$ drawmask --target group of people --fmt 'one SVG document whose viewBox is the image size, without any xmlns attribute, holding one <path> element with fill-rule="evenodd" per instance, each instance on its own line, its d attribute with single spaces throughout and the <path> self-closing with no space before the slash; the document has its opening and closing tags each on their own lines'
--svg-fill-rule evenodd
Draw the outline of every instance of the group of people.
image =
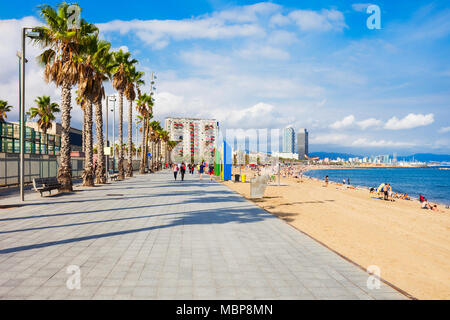
<svg viewBox="0 0 450 320">
<path fill-rule="evenodd" d="M 172 166 L 172 170 L 174 175 L 174 179 L 177 180 L 178 173 L 180 173 L 181 181 L 184 181 L 184 177 L 187 169 L 189 170 L 189 173 L 193 175 L 194 173 L 195 167 L 199 173 L 199 177 L 201 181 L 202 180 L 202 176 L 205 172 L 209 174 L 210 176 L 210 180 L 211 182 L 214 175 L 214 165 L 210 163 L 209 167 L 203 160 L 202 163 L 197 165 L 193 164 L 189 164 L 187 165 L 183 162 L 180 164 L 173 164 Z"/>
</svg>

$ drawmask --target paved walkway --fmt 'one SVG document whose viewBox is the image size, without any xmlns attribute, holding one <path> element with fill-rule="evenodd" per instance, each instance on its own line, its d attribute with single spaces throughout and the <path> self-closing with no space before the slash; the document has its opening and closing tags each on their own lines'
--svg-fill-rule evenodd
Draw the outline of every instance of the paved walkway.
<svg viewBox="0 0 450 320">
<path fill-rule="evenodd" d="M 173 181 L 170 173 L 157 173 L 89 189 L 81 188 L 73 194 L 39 199 L 39 194 L 27 195 L 27 205 L 19 208 L 0 209 L 0 299 L 263 299 L 405 299 L 403 295 L 383 284 L 379 290 L 368 290 L 367 285 L 368 274 L 277 218 L 264 211 L 219 183 L 187 175 L 187 182 Z M 81 289 L 68 290 L 66 282 L 74 274 L 66 273 L 70 265 L 80 266 Z"/>
</svg>

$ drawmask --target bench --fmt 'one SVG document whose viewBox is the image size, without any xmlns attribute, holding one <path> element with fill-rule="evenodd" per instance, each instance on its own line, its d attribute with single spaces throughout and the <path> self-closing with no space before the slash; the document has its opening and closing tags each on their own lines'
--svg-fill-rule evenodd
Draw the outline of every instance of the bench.
<svg viewBox="0 0 450 320">
<path fill-rule="evenodd" d="M 56 177 L 51 177 L 53 178 L 34 178 L 33 181 L 33 188 L 36 192 L 40 192 L 41 198 L 43 193 L 43 192 L 48 191 L 51 195 L 51 190 L 60 189 L 62 185 L 58 182 Z"/>
</svg>

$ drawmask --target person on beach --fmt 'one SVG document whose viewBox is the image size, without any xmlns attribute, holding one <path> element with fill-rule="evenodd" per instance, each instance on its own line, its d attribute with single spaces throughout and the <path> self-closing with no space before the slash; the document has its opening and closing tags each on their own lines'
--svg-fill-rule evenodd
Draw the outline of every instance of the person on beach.
<svg viewBox="0 0 450 320">
<path fill-rule="evenodd" d="M 350 178 L 348 178 L 348 185 L 350 185 Z"/>
<path fill-rule="evenodd" d="M 390 184 L 388 184 L 388 201 L 390 198 L 390 201 L 395 201 L 392 196 L 392 188 Z"/>
<path fill-rule="evenodd" d="M 342 184 L 345 185 L 346 181 L 344 178 Z"/>
<path fill-rule="evenodd" d="M 325 178 L 325 183 L 326 187 L 328 187 L 329 179 L 328 174 Z"/>
<path fill-rule="evenodd" d="M 384 188 L 383 186 L 383 190 L 384 200 L 388 200 L 388 184 L 385 183 Z"/>
<path fill-rule="evenodd" d="M 184 176 L 186 171 L 186 167 L 184 162 L 182 162 L 180 169 L 181 176 L 181 180 L 184 181 Z"/>
<path fill-rule="evenodd" d="M 177 164 L 173 164 L 173 170 L 172 168 L 173 172 L 175 181 L 177 180 L 177 176 L 179 169 L 178 165 Z"/>
</svg>

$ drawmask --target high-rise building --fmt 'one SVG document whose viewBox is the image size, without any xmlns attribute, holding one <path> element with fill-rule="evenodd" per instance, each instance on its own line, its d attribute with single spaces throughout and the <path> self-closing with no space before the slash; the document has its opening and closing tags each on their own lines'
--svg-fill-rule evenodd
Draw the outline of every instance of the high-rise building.
<svg viewBox="0 0 450 320">
<path fill-rule="evenodd" d="M 287 127 L 282 130 L 283 137 L 282 140 L 282 152 L 285 153 L 295 153 L 295 132 L 293 128 L 291 127 Z"/>
<path fill-rule="evenodd" d="M 169 134 L 170 140 L 181 142 L 172 150 L 172 156 L 184 161 L 190 162 L 192 161 L 199 162 L 203 160 L 210 163 L 214 158 L 214 152 L 215 144 L 218 134 L 218 122 L 214 119 L 179 118 L 166 118 L 165 123 L 165 129 Z"/>
<path fill-rule="evenodd" d="M 308 153 L 308 133 L 307 129 L 301 128 L 303 129 L 299 129 L 299 133 L 297 135 L 297 149 L 300 161 L 305 159 L 305 154 L 307 157 Z"/>
</svg>

